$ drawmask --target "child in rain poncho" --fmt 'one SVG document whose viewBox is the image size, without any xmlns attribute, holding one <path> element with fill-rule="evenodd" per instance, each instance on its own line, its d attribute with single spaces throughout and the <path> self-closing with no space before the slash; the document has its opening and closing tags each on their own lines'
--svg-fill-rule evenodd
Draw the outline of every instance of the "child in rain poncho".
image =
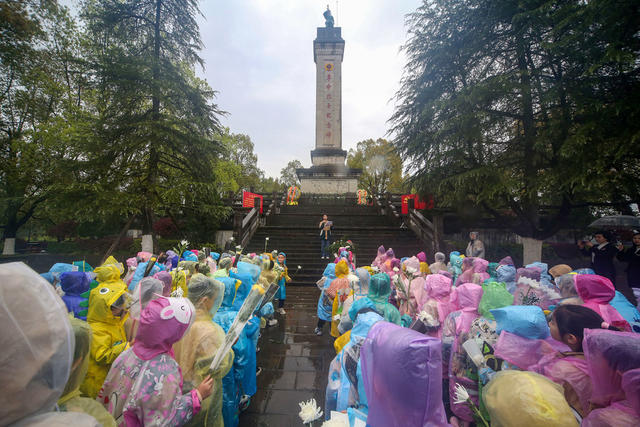
<svg viewBox="0 0 640 427">
<path fill-rule="evenodd" d="M 213 379 L 207 378 L 194 390 L 186 394 L 182 394 L 182 376 L 178 365 L 171 355 L 172 345 L 182 337 L 193 321 L 195 314 L 195 309 L 189 300 L 182 298 L 171 298 L 161 297 L 150 302 L 141 313 L 138 331 L 133 347 L 125 351 L 114 363 L 106 379 L 98 399 L 114 417 L 118 425 L 127 427 L 148 425 L 161 426 L 172 426 L 183 425 L 199 412 L 202 401 L 211 394 Z"/>
<path fill-rule="evenodd" d="M 120 279 L 120 270 L 115 266 L 111 264 L 99 267 L 95 270 L 98 282 L 98 286 L 91 290 L 88 303 L 87 321 L 91 327 L 93 333 L 88 370 L 84 381 L 80 388 L 84 395 L 93 398 L 97 396 L 111 365 L 120 354 L 128 348 L 128 344 L 124 326 L 126 320 L 128 316 L 125 309 L 125 301 L 126 285 Z"/>
<path fill-rule="evenodd" d="M 286 255 L 284 252 L 280 252 L 277 256 L 276 261 L 276 268 L 279 272 L 278 273 L 279 278 L 277 284 L 280 286 L 274 298 L 274 299 L 278 300 L 278 310 L 277 310 L 280 315 L 285 315 L 286 313 L 284 307 L 286 296 L 286 283 L 292 281 L 288 274 L 288 269 L 286 263 Z"/>
<path fill-rule="evenodd" d="M 462 345 L 468 338 L 473 321 L 481 316 L 478 310 L 483 291 L 481 286 L 469 282 L 456 288 L 457 303 L 461 310 L 450 313 L 444 322 L 442 339 L 443 347 L 443 355 L 449 355 L 448 371 L 449 375 L 449 390 L 452 412 L 460 418 L 466 421 L 474 421 L 471 411 L 466 404 L 454 404 L 456 384 L 460 384 L 472 392 L 476 391 L 473 398 L 477 401 L 477 379 L 466 377 L 470 367 L 466 353 Z"/>
<path fill-rule="evenodd" d="M 367 409 L 367 401 L 362 380 L 362 372 L 360 362 L 360 353 L 361 347 L 371 327 L 376 323 L 383 320 L 381 316 L 368 306 L 357 312 L 353 328 L 351 332 L 349 341 L 333 360 L 330 366 L 325 397 L 325 414 L 329 414 L 333 411 L 346 411 L 349 407 L 356 408 L 365 413 Z"/>
<path fill-rule="evenodd" d="M 354 302 L 367 296 L 370 282 L 371 276 L 367 270 L 363 268 L 357 268 L 355 274 L 358 278 L 358 280 L 349 283 L 354 285 L 352 292 L 347 298 L 343 304 L 341 318 L 338 327 L 339 332 L 343 334 L 352 328 L 352 322 L 349 316 L 349 311 Z"/>
<path fill-rule="evenodd" d="M 321 290 L 321 294 L 318 301 L 317 308 L 318 321 L 316 329 L 313 331 L 318 335 L 322 335 L 322 329 L 325 323 L 332 321 L 332 312 L 333 300 L 325 292 L 336 277 L 335 268 L 336 270 L 336 264 L 330 262 L 325 268 L 322 278 L 317 282 L 318 286 Z"/>
<path fill-rule="evenodd" d="M 349 281 L 347 278 L 349 271 L 348 263 L 344 259 L 337 262 L 335 269 L 336 278 L 331 282 L 329 286 L 324 292 L 332 302 L 331 317 L 331 336 L 336 337 L 340 335 L 337 327 L 340 320 L 335 318 L 341 314 L 338 312 L 347 296 L 350 289 Z"/>
<path fill-rule="evenodd" d="M 78 271 L 73 272 L 65 272 L 60 275 L 60 286 L 64 294 L 62 298 L 69 312 L 73 313 L 74 317 L 81 319 L 86 321 L 86 316 L 79 313 L 85 309 L 80 304 L 87 299 L 81 295 L 90 289 L 90 280 L 86 273 Z"/>
<path fill-rule="evenodd" d="M 430 265 L 429 267 L 431 274 L 435 274 L 441 271 L 447 271 L 446 258 L 445 254 L 441 252 L 436 252 L 434 256 L 435 260 L 435 262 Z"/>
<path fill-rule="evenodd" d="M 181 367 L 184 383 L 182 388 L 183 392 L 191 391 L 204 379 L 210 375 L 214 380 L 214 394 L 202 402 L 202 409 L 188 424 L 196 426 L 219 427 L 224 425 L 222 414 L 222 378 L 232 369 L 234 356 L 233 351 L 229 351 L 218 369 L 214 373 L 208 369 L 217 350 L 224 342 L 225 332 L 220 326 L 211 320 L 221 306 L 225 287 L 221 282 L 197 273 L 191 279 L 189 283 L 189 298 L 196 308 L 195 320 L 193 324 L 180 341 L 173 345 L 176 360 Z"/>
<path fill-rule="evenodd" d="M 0 422 L 4 425 L 50 427 L 96 427 L 100 425 L 93 417 L 80 413 L 52 412 L 68 381 L 73 361 L 74 336 L 64 304 L 51 285 L 22 262 L 0 264 L 0 323 L 12 330 L 0 335 L 0 383 L 2 389 L 0 393 Z"/>
<path fill-rule="evenodd" d="M 407 328 L 403 328 L 384 322 L 378 322 L 371 327 L 361 349 L 360 355 L 364 388 L 368 405 L 367 425 L 374 427 L 431 426 L 443 426 L 447 425 L 445 412 L 442 399 L 442 364 L 440 340 L 429 337 Z"/>
<path fill-rule="evenodd" d="M 57 402 L 58 407 L 61 411 L 79 413 L 85 413 L 92 416 L 105 427 L 116 427 L 115 419 L 110 415 L 100 403 L 93 399 L 81 396 L 79 388 L 87 372 L 89 360 L 89 354 L 91 342 L 91 329 L 86 322 L 71 318 L 70 322 L 74 333 L 75 342 L 73 362 L 70 375 L 62 395 Z"/>
<path fill-rule="evenodd" d="M 622 330 L 631 331 L 630 325 L 610 303 L 615 296 L 615 290 L 614 286 L 610 280 L 604 276 L 594 275 L 578 274 L 575 278 L 575 283 L 578 294 L 584 302 L 584 306 L 590 308 L 603 317 L 604 321 Z"/>
<path fill-rule="evenodd" d="M 222 413 L 225 426 L 237 426 L 239 423 L 238 411 L 241 395 L 241 385 L 244 378 L 245 368 L 248 363 L 248 340 L 243 332 L 232 348 L 234 353 L 233 368 L 222 379 L 223 386 L 222 407 Z M 221 307 L 214 316 L 213 321 L 221 326 L 226 333 L 232 324 L 238 312 L 234 307 L 234 300 L 236 297 L 236 289 L 240 290 L 241 281 L 228 277 L 223 277 L 218 279 L 225 287 L 222 303 Z M 247 293 L 238 297 L 243 300 L 249 291 Z"/>
<path fill-rule="evenodd" d="M 584 331 L 584 351 L 587 362 L 590 377 L 593 382 L 593 392 L 590 401 L 596 406 L 583 421 L 582 425 L 586 427 L 600 427 L 635 426 L 640 425 L 640 335 L 634 333 L 620 332 L 605 330 L 588 330 Z"/>
<path fill-rule="evenodd" d="M 449 314 L 457 309 L 457 305 L 453 302 L 451 297 L 452 291 L 452 283 L 451 279 L 441 274 L 432 274 L 426 277 L 424 285 L 424 291 L 421 302 L 419 300 L 419 311 L 425 313 L 420 316 L 430 320 L 433 327 L 428 334 L 441 339 L 442 333 L 442 325 Z"/>
<path fill-rule="evenodd" d="M 424 288 L 425 280 L 424 276 L 420 274 L 420 262 L 417 257 L 412 257 L 405 260 L 402 264 L 402 272 L 394 278 L 394 284 L 396 288 L 396 295 L 401 315 L 408 315 L 414 319 L 418 312 L 418 301 L 423 299 Z M 405 295 L 405 290 L 409 295 Z"/>
<path fill-rule="evenodd" d="M 391 294 L 390 279 L 386 273 L 378 273 L 371 278 L 367 297 L 355 301 L 349 311 L 349 315 L 353 321 L 355 315 L 359 310 L 368 305 L 372 305 L 378 313 L 384 317 L 385 321 L 401 325 L 401 316 L 397 308 L 390 303 L 388 301 Z"/>
</svg>

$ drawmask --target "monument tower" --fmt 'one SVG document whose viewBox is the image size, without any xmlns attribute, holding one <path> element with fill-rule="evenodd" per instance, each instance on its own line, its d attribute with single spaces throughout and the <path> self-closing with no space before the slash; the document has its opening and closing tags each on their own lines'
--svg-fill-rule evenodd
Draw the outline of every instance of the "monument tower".
<svg viewBox="0 0 640 427">
<path fill-rule="evenodd" d="M 341 79 L 342 65 L 345 43 L 341 36 L 341 27 L 334 27 L 334 20 L 328 7 L 323 15 L 325 19 L 325 27 L 317 27 L 317 36 L 313 43 L 314 59 L 316 66 L 316 118 L 315 149 L 311 151 L 312 168 L 297 169 L 297 173 L 300 180 L 302 193 L 319 194 L 339 194 L 356 193 L 358 178 L 361 173 L 361 169 L 349 169 L 345 164 L 347 153 L 342 147 L 342 94 Z"/>
</svg>

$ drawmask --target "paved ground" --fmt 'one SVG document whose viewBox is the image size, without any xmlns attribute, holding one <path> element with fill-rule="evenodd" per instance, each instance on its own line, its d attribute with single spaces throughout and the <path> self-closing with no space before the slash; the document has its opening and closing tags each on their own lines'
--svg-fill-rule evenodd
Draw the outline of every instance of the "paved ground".
<svg viewBox="0 0 640 427">
<path fill-rule="evenodd" d="M 324 407 L 324 398 L 329 365 L 335 354 L 333 347 L 333 339 L 328 333 L 329 325 L 325 325 L 325 335 L 318 337 L 313 333 L 317 320 L 316 314 L 317 302 L 320 292 L 316 287 L 308 287 L 288 286 L 285 309 L 287 313 L 285 316 L 276 315 L 279 325 L 262 330 L 262 336 L 259 341 L 258 365 L 264 369 L 258 379 L 258 390 L 247 410 L 240 415 L 240 427 L 264 426 L 277 427 L 302 425 L 298 416 L 300 401 L 315 398 L 320 407 Z"/>
</svg>

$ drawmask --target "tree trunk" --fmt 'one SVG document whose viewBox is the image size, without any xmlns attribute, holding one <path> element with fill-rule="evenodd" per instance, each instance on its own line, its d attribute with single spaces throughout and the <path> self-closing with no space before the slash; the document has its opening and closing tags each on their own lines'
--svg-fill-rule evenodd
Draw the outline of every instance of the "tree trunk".
<svg viewBox="0 0 640 427">
<path fill-rule="evenodd" d="M 4 240 L 3 255 L 15 255 L 15 240 L 17 240 L 13 237 L 6 237 Z"/>
<path fill-rule="evenodd" d="M 541 261 L 542 255 L 542 245 L 543 241 L 534 238 L 526 237 L 521 237 L 522 242 L 523 246 L 523 265 L 527 265 L 536 262 Z"/>
<path fill-rule="evenodd" d="M 143 235 L 142 236 L 142 251 L 151 253 L 155 252 L 152 250 L 154 249 L 153 236 L 152 234 L 145 234 Z"/>
</svg>

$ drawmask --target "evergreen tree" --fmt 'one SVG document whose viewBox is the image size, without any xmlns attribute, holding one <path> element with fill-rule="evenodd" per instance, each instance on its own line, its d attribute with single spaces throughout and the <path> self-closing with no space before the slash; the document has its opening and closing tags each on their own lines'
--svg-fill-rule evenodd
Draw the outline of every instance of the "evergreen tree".
<svg viewBox="0 0 640 427">
<path fill-rule="evenodd" d="M 195 67 L 204 65 L 199 53 L 202 46 L 196 18 L 199 13 L 198 0 L 85 0 L 82 5 L 82 16 L 86 23 L 89 46 L 89 60 L 95 70 L 96 105 L 98 118 L 95 130 L 96 140 L 90 157 L 101 186 L 95 193 L 120 193 L 126 197 L 106 197 L 104 203 L 127 203 L 121 209 L 142 214 L 144 231 L 150 234 L 155 212 L 179 209 L 207 213 L 211 216 L 221 215 L 226 211 L 220 203 L 212 164 L 223 151 L 219 136 L 221 129 L 218 119 L 222 113 L 212 101 L 215 93 L 205 81 L 195 77 Z"/>
<path fill-rule="evenodd" d="M 392 119 L 395 144 L 411 171 L 411 182 L 424 192 L 437 191 L 439 200 L 452 206 L 464 205 L 491 213 L 521 236 L 539 239 L 549 237 L 565 224 L 573 207 L 591 203 L 627 203 L 639 200 L 638 173 L 640 116 L 639 2 L 629 0 L 621 1 L 477 0 L 425 0 L 423 5 L 408 18 L 410 38 L 404 49 L 409 58 L 400 90 L 397 94 L 398 105 Z"/>
</svg>

